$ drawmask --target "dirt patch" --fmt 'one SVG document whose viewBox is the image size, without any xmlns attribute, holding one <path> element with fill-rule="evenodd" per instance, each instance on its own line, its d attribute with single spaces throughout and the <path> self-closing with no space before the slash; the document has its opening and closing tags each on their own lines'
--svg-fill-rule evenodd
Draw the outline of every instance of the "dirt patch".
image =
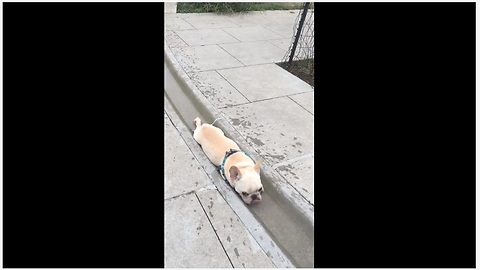
<svg viewBox="0 0 480 270">
<path fill-rule="evenodd" d="M 177 13 L 207 13 L 211 12 L 216 13 L 239 13 L 255 11 L 278 10 L 285 10 L 296 9 L 298 10 L 302 8 L 303 3 L 297 2 L 288 2 L 282 3 L 278 2 L 247 2 L 243 3 L 225 2 L 178 2 L 177 7 Z"/>
<path fill-rule="evenodd" d="M 279 63 L 276 64 L 278 65 L 291 73 L 304 81 L 313 87 L 314 87 L 314 60 L 312 59 L 308 59 L 306 60 L 302 60 L 292 61 L 291 65 L 287 62 Z"/>
</svg>

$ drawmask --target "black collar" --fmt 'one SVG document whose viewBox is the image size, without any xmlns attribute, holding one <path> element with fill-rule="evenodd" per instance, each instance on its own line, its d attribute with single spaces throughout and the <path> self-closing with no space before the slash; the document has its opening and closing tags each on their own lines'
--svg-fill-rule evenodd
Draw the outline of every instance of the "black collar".
<svg viewBox="0 0 480 270">
<path fill-rule="evenodd" d="M 230 149 L 230 150 L 226 152 L 223 160 L 221 166 L 218 167 L 218 169 L 220 173 L 226 182 L 227 180 L 224 169 L 225 169 L 224 166 L 226 161 L 229 156 L 235 153 L 240 152 L 244 153 L 247 156 L 252 159 L 252 160 L 255 164 L 255 160 L 247 153 L 243 151 L 235 149 Z"/>
</svg>

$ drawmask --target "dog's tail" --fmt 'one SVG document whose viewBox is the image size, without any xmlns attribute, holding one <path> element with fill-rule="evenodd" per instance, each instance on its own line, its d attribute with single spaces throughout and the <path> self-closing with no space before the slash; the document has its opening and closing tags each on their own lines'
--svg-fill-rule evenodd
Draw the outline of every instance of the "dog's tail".
<svg viewBox="0 0 480 270">
<path fill-rule="evenodd" d="M 217 120 L 221 120 L 223 118 L 218 118 L 214 120 L 214 122 L 210 125 L 214 125 L 214 124 Z"/>
<path fill-rule="evenodd" d="M 200 127 L 201 125 L 201 121 L 199 117 L 196 117 L 194 120 L 194 125 L 195 123 L 196 127 Z"/>
</svg>

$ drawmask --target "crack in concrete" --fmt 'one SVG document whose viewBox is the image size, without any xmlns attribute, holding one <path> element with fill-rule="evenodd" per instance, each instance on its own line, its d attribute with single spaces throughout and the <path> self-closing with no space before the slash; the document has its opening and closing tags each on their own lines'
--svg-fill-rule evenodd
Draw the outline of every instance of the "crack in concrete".
<svg viewBox="0 0 480 270">
<path fill-rule="evenodd" d="M 200 204 L 210 224 L 219 242 L 222 247 L 222 248 L 232 267 L 232 268 L 236 268 L 235 267 L 232 262 L 223 244 L 218 235 L 217 231 L 213 225 L 211 221 L 209 216 L 207 215 L 206 210 L 204 206 L 196 193 L 195 192 L 195 196 Z M 210 213 L 211 215 L 211 212 Z M 212 216 L 213 218 L 213 215 Z"/>
</svg>

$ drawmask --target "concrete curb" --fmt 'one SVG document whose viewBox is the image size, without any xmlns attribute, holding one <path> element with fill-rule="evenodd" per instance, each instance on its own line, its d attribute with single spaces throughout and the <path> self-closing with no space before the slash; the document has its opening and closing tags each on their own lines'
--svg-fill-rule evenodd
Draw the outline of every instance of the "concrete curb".
<svg viewBox="0 0 480 270">
<path fill-rule="evenodd" d="M 275 244 L 274 248 L 275 252 L 269 252 L 272 241 L 265 241 L 265 234 L 268 234 L 260 223 L 262 221 L 255 218 L 255 213 L 246 207 L 243 202 L 227 183 L 224 182 L 215 171 L 214 167 L 206 157 L 200 147 L 192 138 L 193 122 L 180 117 L 174 121 L 180 124 L 175 126 L 186 126 L 182 131 L 185 140 L 194 153 L 200 151 L 196 155 L 197 159 L 204 167 L 206 172 L 216 185 L 218 190 L 233 210 L 240 218 L 255 239 L 276 266 L 281 268 L 288 267 L 295 267 L 289 257 L 290 253 L 285 253 Z M 202 121 L 211 123 L 218 118 L 224 119 L 217 122 L 216 126 L 222 129 L 227 136 L 236 141 L 240 148 L 252 154 L 255 158 L 259 157 L 254 148 L 249 145 L 245 139 L 214 105 L 212 105 L 196 86 L 179 63 L 166 43 L 165 45 L 164 57 L 166 67 L 180 86 L 182 92 L 186 95 L 201 114 Z M 300 224 L 296 225 L 310 238 L 313 245 L 314 206 L 309 203 L 295 188 L 284 179 L 282 175 L 266 162 L 261 171 L 262 176 L 265 188 L 272 191 L 274 194 L 278 194 L 275 201 L 284 211 L 289 213 L 291 218 L 295 220 Z M 253 226 L 248 224 L 259 224 Z"/>
<path fill-rule="evenodd" d="M 174 56 L 169 47 L 166 44 L 164 54 L 167 65 L 171 67 L 172 74 L 180 78 L 187 90 L 187 94 L 197 102 L 201 106 L 205 109 L 206 115 L 205 114 L 206 119 L 201 119 L 206 122 L 212 123 L 216 118 L 221 118 L 225 121 L 217 121 L 215 125 L 222 129 L 227 136 L 231 138 L 244 150 L 253 154 L 254 158 L 260 157 L 257 153 L 235 129 L 217 109 L 208 101 L 198 89 L 177 61 Z M 271 181 L 272 186 L 284 196 L 290 203 L 290 206 L 285 204 L 285 207 L 289 208 L 293 206 L 294 211 L 302 214 L 301 218 L 310 223 L 313 235 L 314 213 L 314 207 L 293 187 L 276 171 L 270 166 L 263 166 L 262 171 L 262 178 L 274 179 L 276 181 Z"/>
<path fill-rule="evenodd" d="M 290 260 L 276 244 L 262 225 L 249 210 L 244 203 L 225 181 L 217 175 L 215 166 L 208 160 L 200 146 L 193 138 L 192 133 L 179 117 L 177 115 L 167 98 L 165 98 L 165 111 L 175 127 L 178 131 L 185 142 L 210 179 L 214 182 L 215 186 L 208 186 L 206 189 L 217 189 L 224 198 L 227 203 L 239 218 L 258 244 L 276 267 L 279 268 L 293 268 L 295 267 Z M 201 188 L 201 190 L 206 188 Z"/>
</svg>

